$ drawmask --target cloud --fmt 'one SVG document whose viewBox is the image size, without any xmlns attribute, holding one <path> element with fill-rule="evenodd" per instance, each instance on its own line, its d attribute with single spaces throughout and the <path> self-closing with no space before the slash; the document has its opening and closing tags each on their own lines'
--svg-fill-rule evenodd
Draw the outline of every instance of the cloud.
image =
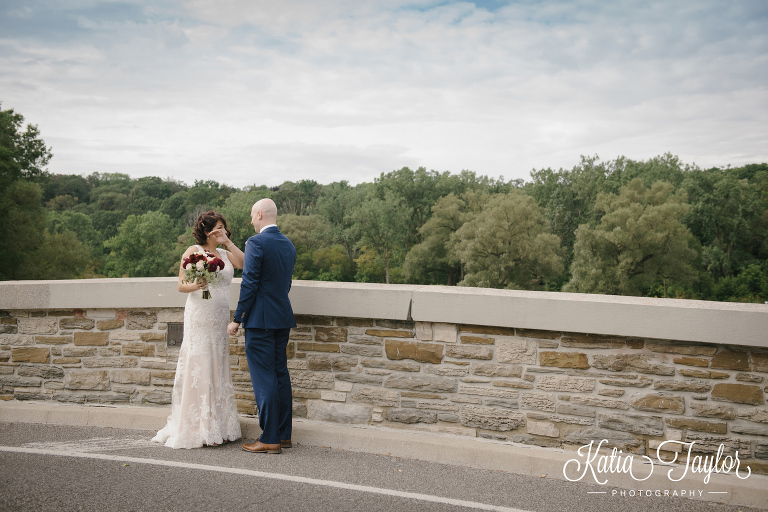
<svg viewBox="0 0 768 512">
<path fill-rule="evenodd" d="M 646 159 L 668 151 L 703 167 L 768 161 L 768 127 L 763 119 L 768 103 L 768 38 L 764 30 L 768 9 L 757 2 L 653 2 L 479 1 L 471 2 L 346 0 L 262 2 L 239 0 L 166 2 L 81 2 L 7 2 L 0 10 L 0 89 L 4 108 L 14 108 L 38 125 L 55 152 L 51 171 L 77 173 L 120 169 L 135 175 L 172 176 L 190 182 L 216 173 L 220 181 L 240 185 L 279 178 L 364 181 L 406 165 L 457 172 L 463 169 L 509 178 L 527 178 L 531 168 L 572 167 L 583 153 Z"/>
</svg>

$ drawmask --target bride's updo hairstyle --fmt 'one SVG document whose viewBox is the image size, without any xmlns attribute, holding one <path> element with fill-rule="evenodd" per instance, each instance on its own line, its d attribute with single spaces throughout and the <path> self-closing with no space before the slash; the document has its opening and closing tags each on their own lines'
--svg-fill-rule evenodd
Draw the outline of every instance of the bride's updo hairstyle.
<svg viewBox="0 0 768 512">
<path fill-rule="evenodd" d="M 204 245 L 207 241 L 208 237 L 206 233 L 212 231 L 220 220 L 222 222 L 228 238 L 231 237 L 231 232 L 224 217 L 219 213 L 213 210 L 209 211 L 201 214 L 196 221 L 193 228 L 193 235 L 196 241 L 200 245 Z"/>
</svg>

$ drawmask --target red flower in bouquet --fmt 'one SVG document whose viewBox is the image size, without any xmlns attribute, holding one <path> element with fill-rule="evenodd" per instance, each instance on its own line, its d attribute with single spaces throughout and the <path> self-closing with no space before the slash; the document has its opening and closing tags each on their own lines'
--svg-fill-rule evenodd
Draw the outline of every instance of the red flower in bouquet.
<svg viewBox="0 0 768 512">
<path fill-rule="evenodd" d="M 210 292 L 207 286 L 214 284 L 220 276 L 219 271 L 224 269 L 225 262 L 212 253 L 201 250 L 184 258 L 182 266 L 185 273 L 187 282 L 194 282 L 199 278 L 204 279 L 208 284 L 203 290 L 202 299 L 210 299 Z"/>
</svg>

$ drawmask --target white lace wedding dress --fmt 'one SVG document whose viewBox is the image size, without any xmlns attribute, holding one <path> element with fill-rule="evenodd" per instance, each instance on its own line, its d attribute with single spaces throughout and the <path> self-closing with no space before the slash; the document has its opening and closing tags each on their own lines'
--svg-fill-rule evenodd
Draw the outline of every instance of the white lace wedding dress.
<svg viewBox="0 0 768 512">
<path fill-rule="evenodd" d="M 211 298 L 202 300 L 202 290 L 197 290 L 188 294 L 184 315 L 183 340 L 178 359 L 172 395 L 172 410 L 165 427 L 151 440 L 172 448 L 195 448 L 235 440 L 241 437 L 241 432 L 230 371 L 229 337 L 226 330 L 230 315 L 229 302 L 229 288 L 235 270 L 226 255 L 226 251 L 218 249 L 219 257 L 226 263 L 219 280 L 209 287 Z"/>
</svg>

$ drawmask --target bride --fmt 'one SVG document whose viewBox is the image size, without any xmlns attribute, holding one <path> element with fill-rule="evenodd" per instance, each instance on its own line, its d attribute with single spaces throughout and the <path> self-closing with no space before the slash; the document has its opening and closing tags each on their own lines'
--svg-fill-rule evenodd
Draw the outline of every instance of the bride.
<svg viewBox="0 0 768 512">
<path fill-rule="evenodd" d="M 178 290 L 188 294 L 185 306 L 183 340 L 178 359 L 172 395 L 172 410 L 165 427 L 151 440 L 172 448 L 194 448 L 204 446 L 216 446 L 242 437 L 230 371 L 229 337 L 226 330 L 230 317 L 230 297 L 229 288 L 235 268 L 243 268 L 244 254 L 229 240 L 230 232 L 223 216 L 215 211 L 209 211 L 200 215 L 194 226 L 193 234 L 198 244 L 187 249 L 181 259 L 201 250 L 214 254 L 226 263 L 216 283 L 211 285 L 200 279 L 193 283 L 185 282 L 184 268 L 180 266 Z M 202 299 L 202 291 L 207 285 L 210 292 L 210 299 Z M 230 250 L 217 248 L 221 243 Z"/>
</svg>

